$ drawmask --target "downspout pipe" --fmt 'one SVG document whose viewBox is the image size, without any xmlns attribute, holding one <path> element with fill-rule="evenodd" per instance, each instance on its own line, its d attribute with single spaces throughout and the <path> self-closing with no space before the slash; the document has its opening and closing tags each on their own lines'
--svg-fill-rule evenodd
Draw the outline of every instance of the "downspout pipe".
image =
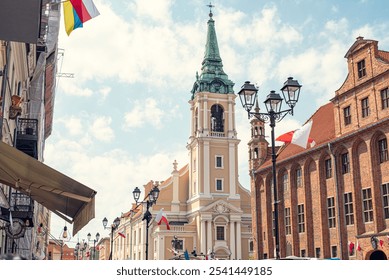
<svg viewBox="0 0 389 280">
<path fill-rule="evenodd" d="M 4 117 L 5 101 L 7 85 L 9 64 L 10 59 L 11 49 L 10 43 L 8 40 L 6 43 L 6 59 L 4 67 L 2 73 L 2 79 L 1 96 L 1 110 L 2 114 L 0 120 L 0 141 L 2 141 L 3 135 L 2 136 L 3 130 L 3 126 L 4 120 L 3 122 Z"/>
<path fill-rule="evenodd" d="M 342 243 L 341 228 L 341 221 L 340 217 L 341 209 L 339 202 L 339 197 L 340 193 L 339 192 L 339 181 L 338 174 L 337 159 L 335 154 L 333 153 L 331 143 L 328 143 L 328 148 L 332 158 L 332 160 L 334 163 L 334 176 L 335 184 L 336 194 L 335 198 L 337 207 L 338 233 L 339 243 L 341 258 L 343 259 Z"/>
</svg>

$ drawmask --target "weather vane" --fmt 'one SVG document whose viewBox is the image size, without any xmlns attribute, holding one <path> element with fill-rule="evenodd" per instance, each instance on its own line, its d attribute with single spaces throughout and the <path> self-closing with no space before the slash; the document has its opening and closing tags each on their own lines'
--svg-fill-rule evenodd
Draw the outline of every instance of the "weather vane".
<svg viewBox="0 0 389 280">
<path fill-rule="evenodd" d="M 216 6 L 212 5 L 211 1 L 208 5 L 205 6 L 207 6 L 211 9 L 210 10 L 209 16 L 212 17 L 213 16 L 212 9 L 212 8 Z"/>
</svg>

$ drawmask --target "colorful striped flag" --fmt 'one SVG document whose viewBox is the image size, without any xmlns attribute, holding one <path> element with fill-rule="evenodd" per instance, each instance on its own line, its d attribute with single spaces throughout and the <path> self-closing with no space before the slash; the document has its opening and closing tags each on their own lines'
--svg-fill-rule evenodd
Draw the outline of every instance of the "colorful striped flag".
<svg viewBox="0 0 389 280">
<path fill-rule="evenodd" d="M 64 2 L 63 1 L 64 20 L 66 33 L 69 35 L 75 29 L 83 27 L 83 23 L 99 15 L 100 14 L 92 0 L 69 0 Z"/>
</svg>

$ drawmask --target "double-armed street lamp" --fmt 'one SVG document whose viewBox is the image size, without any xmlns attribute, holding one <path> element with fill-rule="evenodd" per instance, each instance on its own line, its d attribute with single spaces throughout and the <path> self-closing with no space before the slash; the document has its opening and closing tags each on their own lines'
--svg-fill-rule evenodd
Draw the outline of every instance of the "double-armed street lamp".
<svg viewBox="0 0 389 280">
<path fill-rule="evenodd" d="M 96 258 L 96 244 L 99 240 L 100 238 L 100 234 L 98 233 L 96 233 L 95 238 L 93 241 L 93 254 L 92 259 L 95 260 Z M 88 233 L 87 237 L 88 239 L 88 243 L 91 239 L 91 235 L 92 234 Z"/>
<path fill-rule="evenodd" d="M 158 200 L 159 194 L 160 191 L 158 187 L 159 185 L 158 181 L 156 181 L 153 188 L 152 188 L 147 196 L 143 201 L 139 202 L 138 203 L 140 196 L 141 191 L 137 186 L 133 191 L 133 196 L 135 201 L 137 205 L 138 206 L 143 203 L 147 204 L 146 205 L 146 210 L 142 219 L 146 221 L 146 244 L 145 255 L 147 261 L 148 259 L 148 243 L 149 229 L 150 223 L 152 219 L 152 215 L 149 210 L 152 205 L 156 204 L 157 200 Z"/>
<path fill-rule="evenodd" d="M 278 218 L 278 205 L 277 186 L 276 163 L 275 140 L 274 129 L 276 122 L 280 122 L 287 114 L 293 115 L 293 111 L 295 106 L 298 101 L 301 87 L 297 80 L 293 80 L 293 78 L 289 77 L 281 89 L 284 98 L 274 91 L 271 91 L 264 102 L 268 113 L 260 113 L 259 111 L 257 97 L 258 88 L 248 81 L 243 85 L 238 93 L 243 107 L 248 113 L 248 117 L 254 116 L 261 121 L 270 123 L 271 131 L 272 157 L 273 196 L 274 208 L 274 230 L 276 259 L 280 259 L 280 252 L 279 243 L 280 245 Z M 284 99 L 289 108 L 281 111 L 281 106 Z M 252 111 L 254 105 L 257 107 Z"/>
<path fill-rule="evenodd" d="M 114 231 L 119 227 L 120 223 L 120 219 L 118 216 L 114 221 L 110 228 L 111 228 L 111 238 L 110 253 L 109 260 L 112 260 L 113 244 L 114 235 Z M 107 230 L 108 221 L 106 217 L 105 217 L 102 222 L 105 230 L 106 228 Z"/>
<path fill-rule="evenodd" d="M 81 251 L 81 260 L 85 259 L 84 258 L 84 252 L 87 248 L 87 243 L 83 240 L 81 244 L 78 242 L 75 247 L 75 251 L 77 255 L 77 261 L 78 259 L 79 251 Z"/>
</svg>

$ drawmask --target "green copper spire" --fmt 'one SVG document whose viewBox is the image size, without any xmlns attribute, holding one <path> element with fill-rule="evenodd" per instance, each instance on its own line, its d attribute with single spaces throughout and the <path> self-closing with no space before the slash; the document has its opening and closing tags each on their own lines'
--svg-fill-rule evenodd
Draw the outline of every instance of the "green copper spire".
<svg viewBox="0 0 389 280">
<path fill-rule="evenodd" d="M 192 94 L 192 100 L 197 92 L 201 92 L 206 91 L 214 93 L 219 93 L 224 94 L 233 93 L 233 89 L 234 83 L 228 79 L 228 75 L 224 72 L 223 67 L 222 60 L 220 56 L 217 40 L 215 28 L 215 22 L 212 17 L 213 17 L 212 11 L 210 9 L 208 24 L 207 39 L 205 47 L 205 53 L 202 65 L 200 77 L 196 72 L 196 81 L 191 92 Z M 213 7 L 210 3 L 209 8 Z"/>
</svg>

